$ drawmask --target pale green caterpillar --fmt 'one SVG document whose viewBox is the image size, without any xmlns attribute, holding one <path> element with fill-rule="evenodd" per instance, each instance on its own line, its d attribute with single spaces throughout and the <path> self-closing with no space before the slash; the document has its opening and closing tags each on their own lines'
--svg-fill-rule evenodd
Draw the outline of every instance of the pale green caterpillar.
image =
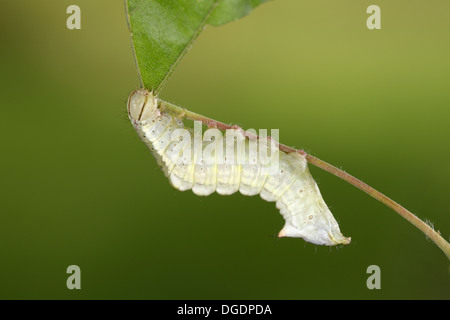
<svg viewBox="0 0 450 320">
<path fill-rule="evenodd" d="M 272 156 L 276 154 L 278 161 L 276 171 L 271 170 L 270 164 L 264 163 L 251 152 L 251 143 L 246 137 L 241 144 L 236 143 L 231 148 L 225 149 L 219 130 L 206 132 L 199 148 L 192 129 L 185 129 L 182 120 L 160 110 L 158 98 L 145 89 L 133 91 L 128 100 L 128 115 L 135 129 L 143 141 L 151 150 L 173 187 L 182 191 L 191 189 L 195 194 L 205 196 L 215 192 L 225 196 L 239 191 L 248 196 L 259 194 L 266 201 L 274 202 L 285 220 L 285 224 L 278 237 L 300 237 L 309 242 L 320 245 L 350 244 L 350 238 L 342 236 L 337 222 L 323 200 L 317 185 L 309 172 L 305 157 L 297 153 L 285 153 L 276 148 Z M 239 137 L 239 130 L 227 130 L 226 137 L 232 134 Z"/>
</svg>

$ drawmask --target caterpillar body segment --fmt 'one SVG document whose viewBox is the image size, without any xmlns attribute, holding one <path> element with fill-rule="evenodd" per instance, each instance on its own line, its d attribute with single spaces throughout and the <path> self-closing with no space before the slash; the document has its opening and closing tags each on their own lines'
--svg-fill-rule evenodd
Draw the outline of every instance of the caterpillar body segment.
<svg viewBox="0 0 450 320">
<path fill-rule="evenodd" d="M 279 237 L 299 237 L 309 242 L 320 245 L 349 244 L 351 239 L 343 236 L 335 219 L 325 203 L 315 182 L 308 169 L 305 157 L 295 152 L 287 154 L 275 148 L 270 155 L 278 159 L 278 167 L 274 171 L 270 163 L 264 163 L 250 151 L 249 139 L 243 137 L 238 129 L 228 129 L 224 138 L 218 129 L 210 129 L 200 138 L 196 137 L 192 128 L 185 128 L 182 120 L 158 109 L 158 100 L 149 90 L 141 89 L 133 92 L 128 99 L 128 115 L 135 129 L 142 140 L 151 150 L 173 187 L 181 191 L 192 190 L 196 195 L 207 196 L 214 192 L 224 195 L 229 195 L 238 191 L 245 195 L 251 196 L 259 194 L 263 200 L 275 203 L 285 221 L 285 225 L 279 233 Z M 232 134 L 236 143 L 226 145 L 233 139 L 227 139 Z"/>
</svg>

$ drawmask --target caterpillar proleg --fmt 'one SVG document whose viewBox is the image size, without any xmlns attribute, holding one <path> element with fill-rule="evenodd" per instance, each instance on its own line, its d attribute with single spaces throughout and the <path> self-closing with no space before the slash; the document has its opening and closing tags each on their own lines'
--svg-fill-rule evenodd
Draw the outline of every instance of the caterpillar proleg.
<svg viewBox="0 0 450 320">
<path fill-rule="evenodd" d="M 181 191 L 191 190 L 197 195 L 206 196 L 214 192 L 224 195 L 232 194 L 238 191 L 249 196 L 260 194 L 261 198 L 270 202 L 276 202 L 276 206 L 285 220 L 285 225 L 279 233 L 279 237 L 299 237 L 314 244 L 331 246 L 350 243 L 350 239 L 342 235 L 337 222 L 325 203 L 315 182 L 308 169 L 305 157 L 295 152 L 286 154 L 266 141 L 260 144 L 255 144 L 247 138 L 237 129 L 227 131 L 224 139 L 219 129 L 209 129 L 199 140 L 191 128 L 185 128 L 182 120 L 160 109 L 160 100 L 147 90 L 141 89 L 132 92 L 128 100 L 128 115 L 135 129 L 142 140 L 150 149 L 173 187 Z M 260 152 L 265 148 L 269 149 L 269 144 L 271 152 L 270 158 L 278 161 L 263 161 L 252 149 L 255 145 Z"/>
</svg>

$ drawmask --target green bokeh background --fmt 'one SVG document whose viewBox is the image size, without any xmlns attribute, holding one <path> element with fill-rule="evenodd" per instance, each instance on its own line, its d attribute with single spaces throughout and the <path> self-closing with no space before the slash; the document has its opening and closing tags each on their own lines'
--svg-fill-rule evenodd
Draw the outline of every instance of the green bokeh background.
<svg viewBox="0 0 450 320">
<path fill-rule="evenodd" d="M 51 1 L 0 1 L 0 29 L 0 146 L 0 299 L 450 299 L 449 262 L 441 251 L 402 217 L 350 185 L 317 168 L 311 168 L 326 201 L 339 222 L 343 233 L 352 237 L 351 245 L 335 248 L 316 246 L 299 239 L 276 239 L 284 221 L 272 203 L 241 195 L 200 197 L 173 189 L 127 120 L 125 106 L 128 94 L 138 86 L 122 1 L 101 0 Z M 249 17 L 220 27 L 206 27 L 161 93 L 161 97 L 201 114 L 247 128 L 280 128 L 280 140 L 338 166 L 395 199 L 422 218 L 433 222 L 447 239 L 450 234 L 448 195 L 450 184 L 449 138 L 450 94 L 450 2 L 443 0 L 427 1 L 275 0 L 256 9 Z M 382 29 L 371 31 L 366 28 L 366 8 L 373 3 L 382 7 Z M 82 30 L 66 29 L 66 7 L 72 3 L 81 6 Z M 73 263 L 81 268 L 81 290 L 66 289 L 66 268 Z M 374 264 L 381 268 L 381 290 L 366 289 L 367 267 Z"/>
</svg>

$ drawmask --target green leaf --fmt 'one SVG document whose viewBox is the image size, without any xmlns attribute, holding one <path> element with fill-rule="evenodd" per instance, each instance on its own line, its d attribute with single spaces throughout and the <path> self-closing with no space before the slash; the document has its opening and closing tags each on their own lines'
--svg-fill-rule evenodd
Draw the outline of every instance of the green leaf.
<svg viewBox="0 0 450 320">
<path fill-rule="evenodd" d="M 212 25 L 217 26 L 239 19 L 249 14 L 254 8 L 263 3 L 268 1 L 266 0 L 224 0 L 219 3 L 216 9 L 212 12 L 210 17 L 208 18 L 207 23 Z"/>
<path fill-rule="evenodd" d="M 181 59 L 187 52 L 194 41 L 204 28 L 206 24 L 219 25 L 236 20 L 246 15 L 257 6 L 268 0 L 125 0 L 129 28 L 131 33 L 135 57 L 141 85 L 146 88 L 158 93 Z"/>
</svg>

